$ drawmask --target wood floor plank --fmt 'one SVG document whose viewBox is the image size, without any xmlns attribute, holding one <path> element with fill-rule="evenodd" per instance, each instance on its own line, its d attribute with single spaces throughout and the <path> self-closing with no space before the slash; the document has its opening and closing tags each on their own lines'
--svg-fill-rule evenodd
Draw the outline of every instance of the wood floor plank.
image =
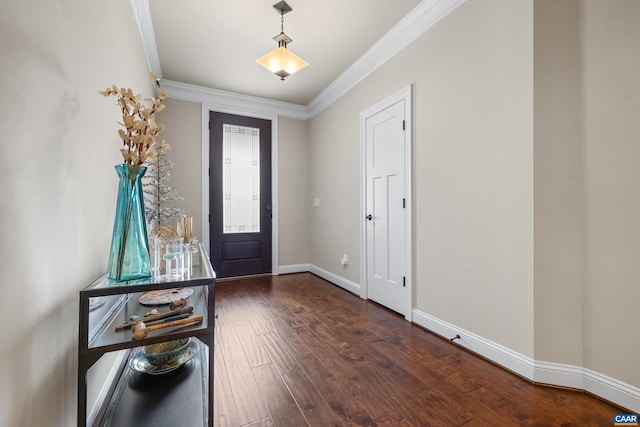
<svg viewBox="0 0 640 427">
<path fill-rule="evenodd" d="M 220 346 L 230 384 L 230 389 L 237 412 L 238 419 L 241 425 L 248 424 L 269 417 L 269 413 L 263 400 L 262 396 L 257 387 L 251 368 L 238 338 L 233 327 L 229 326 L 223 326 L 218 329 L 219 337 L 219 343 L 215 344 Z"/>
<path fill-rule="evenodd" d="M 412 381 L 399 370 L 390 365 L 378 365 L 368 367 L 357 368 L 358 373 L 370 384 L 372 389 L 388 391 L 387 401 L 391 406 L 398 407 L 401 416 L 417 425 L 461 425 L 473 418 L 465 411 L 457 411 L 456 406 L 451 397 L 441 391 L 441 387 L 430 389 L 417 381 Z M 398 388 L 398 383 L 404 384 Z"/>
<path fill-rule="evenodd" d="M 305 326 L 304 322 L 301 322 L 299 318 L 290 310 L 288 306 L 281 301 L 271 300 L 270 304 L 272 308 L 277 314 L 277 318 L 281 321 L 285 323 L 288 327 L 293 328 L 301 327 Z"/>
<path fill-rule="evenodd" d="M 274 425 L 285 426 L 309 426 L 304 416 L 290 392 L 275 368 L 271 363 L 253 368 L 254 376 L 273 420 Z"/>
<path fill-rule="evenodd" d="M 366 393 L 358 384 L 355 388 L 352 383 L 345 382 L 341 370 L 331 370 L 332 364 L 325 358 L 320 359 L 313 354 L 308 353 L 297 359 L 305 373 L 324 397 L 328 404 L 340 419 L 343 425 L 387 425 L 398 421 L 402 418 L 395 409 L 374 393 Z M 337 383 L 341 385 L 336 387 Z"/>
<path fill-rule="evenodd" d="M 303 342 L 313 350 L 312 354 L 315 360 L 301 356 L 299 360 L 301 365 L 309 377 L 314 379 L 319 390 L 327 397 L 327 403 L 338 412 L 349 409 L 349 413 L 344 415 L 351 419 L 366 419 L 367 415 L 376 423 L 380 425 L 399 421 L 402 417 L 397 413 L 393 405 L 382 398 L 378 394 L 381 390 L 373 389 L 367 381 L 359 375 L 356 369 L 359 365 L 340 358 L 337 352 L 323 342 L 324 341 L 309 329 L 299 329 L 295 331 Z M 366 406 L 366 415 L 362 414 L 360 409 Z M 320 366 L 312 366 L 314 362 Z"/>
<path fill-rule="evenodd" d="M 261 341 L 269 353 L 277 370 L 299 407 L 304 417 L 311 426 L 338 426 L 343 425 L 328 404 L 322 395 L 306 375 L 295 359 L 288 351 L 276 334 L 269 333 L 260 336 Z"/>
<path fill-rule="evenodd" d="M 292 328 L 290 324 L 284 324 L 275 332 L 293 356 L 297 359 L 302 356 L 305 356 L 313 352 L 313 347 L 310 347 L 300 338 L 296 332 L 299 327 Z"/>
<path fill-rule="evenodd" d="M 214 425 L 220 427 L 234 427 L 239 425 L 236 407 L 230 392 L 231 388 L 224 359 L 219 345 L 214 345 Z M 219 342 L 218 337 L 215 341 Z M 216 337 L 218 332 L 216 329 Z"/>
<path fill-rule="evenodd" d="M 358 398 L 362 390 L 357 376 L 350 369 L 344 369 L 344 365 L 340 363 L 340 356 L 325 345 L 307 328 L 288 328 L 284 327 L 276 333 L 302 369 L 325 399 L 329 405 L 345 425 L 383 425 L 392 421 L 396 421 L 400 418 L 393 409 L 381 402 L 372 403 Z M 300 315 L 304 310 L 292 310 Z M 354 381 L 348 381 L 349 376 Z M 340 387 L 335 386 L 340 383 Z"/>
<path fill-rule="evenodd" d="M 453 415 L 452 406 L 448 406 L 446 402 L 447 398 L 435 395 L 428 391 L 425 385 L 405 371 L 394 362 L 376 351 L 373 346 L 364 342 L 356 335 L 343 326 L 337 326 L 331 332 L 331 336 L 338 339 L 330 342 L 325 341 L 326 345 L 333 346 L 335 351 L 339 354 L 347 355 L 350 360 L 357 360 L 362 362 L 356 368 L 362 378 L 370 382 L 372 387 L 384 390 L 393 390 L 391 384 L 396 381 L 401 381 L 406 388 L 396 391 L 399 398 L 394 397 L 384 402 L 390 406 L 398 406 L 419 407 L 414 399 L 416 395 L 428 394 L 431 401 L 432 413 L 437 404 L 438 418 L 452 418 L 450 421 L 456 425 L 469 420 L 469 416 Z M 416 410 L 411 416 L 417 417 L 420 422 L 433 422 L 432 417 L 420 410 Z M 341 353 L 346 349 L 347 353 Z"/>
<path fill-rule="evenodd" d="M 276 426 L 276 425 L 271 418 L 264 418 L 266 419 L 259 420 L 251 423 L 244 426 L 242 427 L 272 427 Z"/>
<path fill-rule="evenodd" d="M 350 365 L 351 368 L 355 368 L 359 366 L 368 364 L 368 361 L 364 358 L 362 354 L 352 347 L 350 343 L 342 339 L 336 333 L 337 329 L 343 327 L 340 325 L 330 326 L 321 321 L 315 321 L 312 319 L 308 319 L 308 327 L 323 343 L 325 345 L 333 349 L 337 354 L 341 356 L 344 362 Z"/>
<path fill-rule="evenodd" d="M 402 317 L 376 304 L 349 293 L 311 274 L 304 273 L 230 281 L 216 284 L 216 307 L 219 319 L 216 325 L 214 424 L 219 426 L 403 426 L 612 426 L 613 415 L 623 410 L 580 392 L 537 386 L 463 349 L 459 346 L 407 322 Z"/>
<path fill-rule="evenodd" d="M 232 325 L 239 340 L 248 363 L 251 368 L 271 363 L 271 360 L 259 340 L 257 335 L 253 331 L 248 320 L 246 321 L 236 322 Z"/>
<path fill-rule="evenodd" d="M 252 295 L 248 295 L 244 294 L 239 298 L 239 302 L 241 303 L 243 307 L 250 310 L 251 314 L 260 316 L 266 318 L 273 318 L 273 319 L 278 317 L 278 313 L 274 311 L 268 301 L 264 298 L 262 294 Z"/>
</svg>

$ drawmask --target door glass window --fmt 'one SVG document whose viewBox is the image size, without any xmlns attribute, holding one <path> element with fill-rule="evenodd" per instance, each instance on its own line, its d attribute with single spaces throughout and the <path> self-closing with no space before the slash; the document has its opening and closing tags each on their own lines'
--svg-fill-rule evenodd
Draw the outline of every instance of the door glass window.
<svg viewBox="0 0 640 427">
<path fill-rule="evenodd" d="M 223 233 L 245 233 L 260 232 L 260 144 L 259 128 L 223 124 L 223 202 Z"/>
</svg>

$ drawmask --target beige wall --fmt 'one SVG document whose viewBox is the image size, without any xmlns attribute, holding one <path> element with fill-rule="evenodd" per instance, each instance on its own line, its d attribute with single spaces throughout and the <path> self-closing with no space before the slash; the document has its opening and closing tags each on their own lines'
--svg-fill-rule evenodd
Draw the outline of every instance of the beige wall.
<svg viewBox="0 0 640 427">
<path fill-rule="evenodd" d="M 4 327 L 0 340 L 0 359 L 3 369 L 0 385 L 0 426 L 76 426 L 76 386 L 78 317 L 78 291 L 106 272 L 118 182 L 114 166 L 122 161 L 116 121 L 120 119 L 115 100 L 102 97 L 96 92 L 112 84 L 129 87 L 148 96 L 153 90 L 130 2 L 62 1 L 35 0 L 2 2 L 0 21 L 0 126 L 3 141 L 0 159 L 0 232 L 6 244 L 2 244 L 0 298 L 4 302 L 0 320 Z"/>
<path fill-rule="evenodd" d="M 640 194 L 637 190 L 640 125 L 637 120 L 640 109 L 640 89 L 637 71 L 640 67 L 640 4 L 636 1 L 570 1 L 536 0 L 535 5 L 535 343 L 535 360 L 578 365 L 636 386 L 640 386 L 640 373 L 637 368 L 637 355 L 640 345 L 636 338 L 640 315 L 634 304 L 640 297 L 638 285 L 640 249 Z"/>
<path fill-rule="evenodd" d="M 310 214 L 309 219 L 310 257 L 309 261 L 316 266 L 339 275 L 359 284 L 360 243 L 359 236 L 360 203 L 359 198 L 360 173 L 359 158 L 359 116 L 361 100 L 351 92 L 309 122 L 309 170 Z M 350 263 L 345 269 L 340 262 L 345 253 L 349 257 Z M 315 198 L 319 199 L 319 206 L 312 206 Z"/>
<path fill-rule="evenodd" d="M 640 387 L 640 372 L 638 368 L 640 311 L 638 307 L 640 296 L 640 151 L 640 2 L 633 0 L 586 0 L 581 3 L 583 50 L 583 62 L 584 180 L 584 275 L 584 361 L 587 368 Z"/>
<path fill-rule="evenodd" d="M 165 125 L 166 129 L 160 136 L 172 147 L 168 152 L 168 159 L 175 164 L 168 185 L 177 190 L 182 199 L 166 206 L 176 205 L 182 208 L 186 216 L 193 217 L 193 236 L 200 241 L 204 240 L 202 234 L 202 143 L 201 104 L 169 98 L 166 102 L 166 109 L 158 114 L 158 120 Z"/>
<path fill-rule="evenodd" d="M 534 120 L 535 150 L 534 154 L 535 272 L 535 359 L 582 366 L 583 320 L 582 194 L 582 122 L 581 109 L 582 91 L 580 13 L 580 1 L 537 0 L 534 4 L 534 69 L 535 73 Z"/>
<path fill-rule="evenodd" d="M 327 109 L 310 121 L 311 163 L 311 196 L 321 198 L 321 207 L 311 209 L 311 263 L 359 283 L 359 226 L 360 222 L 359 113 L 407 85 L 413 84 L 414 108 L 414 274 L 414 307 L 528 356 L 533 356 L 533 211 L 532 133 L 533 119 L 532 6 L 531 2 L 485 1 L 465 3 L 385 64 Z M 354 259 L 347 271 L 341 269 L 339 262 L 342 253 L 347 253 Z"/>
<path fill-rule="evenodd" d="M 308 125 L 307 121 L 280 117 L 278 121 L 279 127 L 278 167 L 279 199 L 279 266 L 285 266 L 309 263 L 309 212 L 311 204 L 311 199 L 309 195 L 309 166 Z"/>
</svg>

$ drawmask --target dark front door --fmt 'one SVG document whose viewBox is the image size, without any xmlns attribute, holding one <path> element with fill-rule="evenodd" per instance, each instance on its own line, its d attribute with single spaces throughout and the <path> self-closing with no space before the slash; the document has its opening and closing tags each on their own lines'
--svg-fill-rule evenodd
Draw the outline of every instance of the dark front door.
<svg viewBox="0 0 640 427">
<path fill-rule="evenodd" d="M 272 264 L 271 240 L 272 236 L 271 167 L 271 121 L 228 114 L 210 112 L 210 224 L 211 262 L 218 277 L 230 277 L 270 273 Z"/>
</svg>

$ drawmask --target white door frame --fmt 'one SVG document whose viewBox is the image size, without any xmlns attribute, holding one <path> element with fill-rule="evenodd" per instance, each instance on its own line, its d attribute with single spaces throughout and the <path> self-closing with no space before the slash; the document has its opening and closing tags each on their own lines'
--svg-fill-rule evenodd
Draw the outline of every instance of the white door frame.
<svg viewBox="0 0 640 427">
<path fill-rule="evenodd" d="M 230 106 L 223 104 L 209 102 L 202 104 L 202 165 L 202 226 L 203 242 L 210 254 L 209 195 L 209 149 L 210 145 L 209 136 L 209 115 L 210 111 L 218 112 L 262 119 L 271 120 L 271 160 L 272 176 L 271 180 L 272 196 L 272 275 L 279 275 L 279 269 L 278 245 L 279 227 L 278 188 L 278 114 Z"/>
<path fill-rule="evenodd" d="M 366 188 L 366 120 L 379 112 L 400 101 L 404 101 L 405 129 L 404 135 L 405 155 L 405 252 L 406 301 L 405 319 L 412 322 L 413 296 L 413 285 L 412 224 L 412 98 L 412 86 L 409 85 L 360 113 L 360 162 L 361 180 L 360 197 L 361 201 L 360 214 L 361 235 L 360 250 L 360 255 L 361 298 L 368 299 L 367 254 L 367 234 L 366 230 L 367 224 L 365 217 L 367 211 Z"/>
</svg>

